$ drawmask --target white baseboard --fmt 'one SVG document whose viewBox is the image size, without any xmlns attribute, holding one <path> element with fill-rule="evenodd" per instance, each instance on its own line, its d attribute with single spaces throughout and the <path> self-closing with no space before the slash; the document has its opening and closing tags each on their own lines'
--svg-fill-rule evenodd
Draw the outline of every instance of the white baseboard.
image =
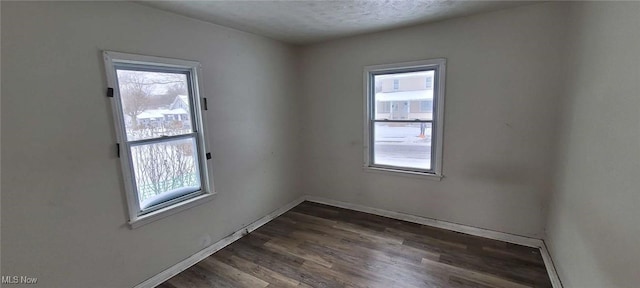
<svg viewBox="0 0 640 288">
<path fill-rule="evenodd" d="M 405 221 L 435 227 L 481 237 L 512 243 L 529 247 L 538 248 L 543 247 L 543 242 L 539 239 L 496 231 L 455 223 L 444 221 L 418 216 L 397 212 L 391 211 L 338 201 L 308 195 L 305 199 L 309 201 L 338 207 L 362 212 L 386 217 Z"/>
<path fill-rule="evenodd" d="M 312 196 L 306 196 L 304 200 L 367 213 L 424 225 L 448 230 L 467 234 L 511 243 L 539 249 L 552 284 L 554 288 L 563 288 L 556 271 L 551 257 L 543 240 L 519 235 L 502 232 L 439 220 L 403 213 L 391 211 L 355 204 L 318 197 Z"/>
<path fill-rule="evenodd" d="M 551 256 L 546 244 L 544 240 L 542 240 L 543 245 L 540 249 L 541 254 L 551 282 L 554 288 L 561 288 L 563 287 Z"/>
<path fill-rule="evenodd" d="M 165 270 L 141 283 L 135 286 L 134 288 L 152 288 L 157 286 L 174 276 L 194 265 L 249 233 L 260 227 L 296 206 L 305 200 L 305 197 L 301 197 L 293 201 L 250 224 L 215 243 L 207 247 L 186 259 Z"/>
<path fill-rule="evenodd" d="M 550 255 L 546 246 L 543 240 L 470 226 L 418 216 L 375 208 L 313 196 L 303 196 L 295 200 L 237 231 L 175 265 L 165 270 L 134 287 L 135 288 L 153 288 L 206 258 L 249 233 L 253 231 L 303 202 L 308 201 L 367 213 L 410 222 L 444 229 L 467 234 L 516 244 L 540 249 L 541 254 L 551 281 L 554 288 L 563 288 Z"/>
</svg>

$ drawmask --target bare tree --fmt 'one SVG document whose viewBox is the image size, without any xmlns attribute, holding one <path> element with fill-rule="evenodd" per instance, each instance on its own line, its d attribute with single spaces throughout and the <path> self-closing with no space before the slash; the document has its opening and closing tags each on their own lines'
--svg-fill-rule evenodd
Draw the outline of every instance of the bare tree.
<svg viewBox="0 0 640 288">
<path fill-rule="evenodd" d="M 134 166 L 136 177 L 136 183 L 141 194 L 141 200 L 145 200 L 149 198 L 167 191 L 173 190 L 178 188 L 197 185 L 196 164 L 194 157 L 193 149 L 191 143 L 163 143 L 148 145 L 143 145 L 136 147 L 133 151 Z"/>
<path fill-rule="evenodd" d="M 186 83 L 183 81 L 179 81 L 179 82 L 171 84 L 163 95 L 159 95 L 154 103 L 160 105 L 167 105 L 171 104 L 175 100 L 177 96 L 182 95 L 187 95 L 188 91 Z"/>
<path fill-rule="evenodd" d="M 124 113 L 130 117 L 133 129 L 138 128 L 137 116 L 147 108 L 151 97 L 151 87 L 149 84 L 147 79 L 144 74 L 134 71 L 119 70 L 118 73 L 118 78 Z"/>
</svg>

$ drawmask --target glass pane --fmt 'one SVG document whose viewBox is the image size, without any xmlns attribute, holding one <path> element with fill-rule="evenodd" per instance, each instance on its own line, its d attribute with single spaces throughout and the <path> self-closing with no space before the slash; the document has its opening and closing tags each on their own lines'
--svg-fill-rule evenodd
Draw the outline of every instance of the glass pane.
<svg viewBox="0 0 640 288">
<path fill-rule="evenodd" d="M 374 145 L 373 164 L 429 170 L 431 169 L 431 147 L 432 123 L 383 123 L 377 122 L 374 127 Z"/>
<path fill-rule="evenodd" d="M 187 75 L 182 73 L 171 73 L 117 69 L 117 76 L 125 123 L 127 138 L 130 141 L 191 133 L 192 129 L 189 92 Z"/>
<path fill-rule="evenodd" d="M 374 76 L 374 100 L 375 104 L 374 119 L 378 120 L 382 120 L 386 119 L 391 120 L 433 120 L 433 101 L 434 91 L 433 86 L 434 70 L 411 72 L 404 73 L 384 74 Z"/>
<path fill-rule="evenodd" d="M 140 145 L 131 147 L 131 155 L 135 179 L 141 208 L 144 209 L 175 198 L 201 189 L 201 184 L 198 169 L 199 165 L 198 161 L 196 143 L 194 138 L 174 140 L 150 144 Z"/>
</svg>

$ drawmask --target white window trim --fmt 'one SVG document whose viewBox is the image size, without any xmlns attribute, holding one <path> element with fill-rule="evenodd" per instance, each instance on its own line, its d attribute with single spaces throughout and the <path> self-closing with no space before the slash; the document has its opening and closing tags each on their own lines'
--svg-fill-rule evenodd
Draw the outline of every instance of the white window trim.
<svg viewBox="0 0 640 288">
<path fill-rule="evenodd" d="M 365 171 L 387 173 L 391 175 L 405 175 L 418 176 L 425 179 L 439 180 L 444 177 L 442 173 L 442 161 L 443 151 L 445 88 L 446 68 L 446 59 L 442 58 L 435 59 L 389 64 L 373 65 L 364 67 L 364 139 L 364 167 Z M 435 90 L 434 93 L 434 118 L 432 124 L 432 135 L 433 155 L 432 168 L 430 172 L 420 171 L 414 171 L 409 168 L 395 167 L 390 167 L 374 165 L 372 157 L 373 149 L 371 145 L 374 139 L 370 139 L 372 126 L 371 119 L 375 103 L 373 101 L 372 93 L 375 91 L 373 85 L 373 74 L 383 74 L 387 72 L 398 72 L 404 70 L 410 71 L 418 69 L 436 69 L 433 82 Z"/>
<path fill-rule="evenodd" d="M 157 210 L 142 214 L 137 194 L 133 185 L 134 177 L 129 162 L 130 155 L 126 145 L 121 145 L 119 152 L 129 217 L 129 224 L 131 228 L 136 228 L 198 205 L 205 203 L 213 199 L 215 193 L 213 179 L 210 175 L 211 165 L 205 154 L 210 150 L 206 140 L 206 114 L 202 110 L 203 97 L 200 93 L 201 87 L 198 74 L 201 67 L 199 62 L 178 59 L 132 54 L 109 51 L 102 51 L 105 64 L 107 83 L 109 88 L 113 88 L 112 108 L 117 139 L 117 143 L 126 143 L 127 139 L 124 119 L 117 81 L 115 65 L 120 64 L 134 64 L 185 69 L 191 73 L 191 83 L 193 92 L 194 122 L 196 127 L 198 145 L 201 146 L 199 150 L 200 166 L 201 190 L 199 194 Z"/>
</svg>

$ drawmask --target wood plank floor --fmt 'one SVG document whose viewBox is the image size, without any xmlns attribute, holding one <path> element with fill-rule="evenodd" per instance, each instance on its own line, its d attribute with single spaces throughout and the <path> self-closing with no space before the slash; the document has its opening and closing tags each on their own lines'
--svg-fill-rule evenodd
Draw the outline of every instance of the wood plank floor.
<svg viewBox="0 0 640 288">
<path fill-rule="evenodd" d="M 158 286 L 162 288 L 209 287 L 411 287 L 552 287 L 538 249 L 531 248 L 388 218 L 310 202 L 303 203 L 216 253 Z"/>
</svg>

